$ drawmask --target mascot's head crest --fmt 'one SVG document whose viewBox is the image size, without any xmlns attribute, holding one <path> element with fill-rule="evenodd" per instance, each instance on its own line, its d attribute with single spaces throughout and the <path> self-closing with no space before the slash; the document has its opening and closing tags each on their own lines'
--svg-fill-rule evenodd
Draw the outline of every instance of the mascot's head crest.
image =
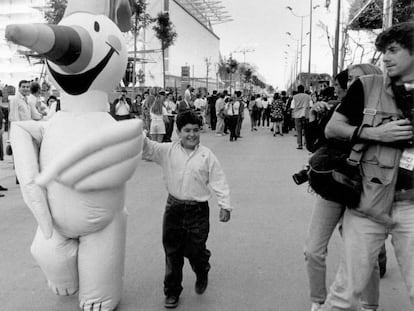
<svg viewBox="0 0 414 311">
<path fill-rule="evenodd" d="M 131 28 L 131 19 L 132 13 L 130 4 L 129 0 L 69 0 L 67 7 L 65 11 L 65 17 L 71 14 L 81 12 L 85 12 L 98 15 L 102 14 L 108 16 L 114 23 L 118 25 L 119 29 L 123 32 L 128 32 Z"/>
</svg>

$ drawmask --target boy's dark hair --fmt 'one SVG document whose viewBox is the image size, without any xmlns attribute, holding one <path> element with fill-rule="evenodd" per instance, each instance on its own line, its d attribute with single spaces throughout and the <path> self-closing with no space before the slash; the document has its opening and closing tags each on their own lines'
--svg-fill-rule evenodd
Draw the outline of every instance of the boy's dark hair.
<svg viewBox="0 0 414 311">
<path fill-rule="evenodd" d="M 303 85 L 299 85 L 297 88 L 298 93 L 304 93 L 305 89 Z"/>
<path fill-rule="evenodd" d="M 185 111 L 187 112 L 179 113 L 177 116 L 176 123 L 178 131 L 182 131 L 181 130 L 185 125 L 189 124 L 202 126 L 202 121 L 200 117 L 195 113 L 192 111 Z"/>
<path fill-rule="evenodd" d="M 241 91 L 235 91 L 235 93 L 233 93 L 237 96 L 235 97 L 240 97 L 242 93 Z"/>
<path fill-rule="evenodd" d="M 375 41 L 375 45 L 378 51 L 385 53 L 386 48 L 392 43 L 397 43 L 409 51 L 410 55 L 414 53 L 414 22 L 405 22 L 403 23 L 397 24 L 385 30 L 379 34 Z"/>
<path fill-rule="evenodd" d="M 346 69 L 340 72 L 335 76 L 334 80 L 337 80 L 339 84 L 342 89 L 347 89 L 348 75 L 348 69 Z"/>
</svg>

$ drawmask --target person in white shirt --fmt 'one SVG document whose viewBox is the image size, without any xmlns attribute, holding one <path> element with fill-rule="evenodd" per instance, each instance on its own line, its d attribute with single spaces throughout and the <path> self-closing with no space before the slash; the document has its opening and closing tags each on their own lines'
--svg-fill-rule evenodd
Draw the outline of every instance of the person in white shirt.
<svg viewBox="0 0 414 311">
<path fill-rule="evenodd" d="M 203 124 L 205 124 L 205 115 L 207 103 L 205 100 L 201 98 L 201 94 L 197 94 L 196 96 L 196 100 L 194 102 L 195 111 L 197 111 L 200 115 L 203 121 Z"/>
<path fill-rule="evenodd" d="M 143 148 L 143 159 L 155 162 L 161 166 L 163 171 L 167 190 L 169 194 L 164 215 L 163 228 L 163 243 L 166 259 L 164 284 L 165 302 L 165 308 L 173 308 L 177 307 L 182 289 L 182 272 L 184 257 L 188 258 L 191 266 L 196 275 L 195 292 L 200 295 L 206 290 L 208 283 L 208 272 L 210 268 L 209 260 L 211 253 L 206 247 L 209 231 L 209 206 L 208 201 L 211 196 L 211 190 L 215 193 L 220 211 L 219 220 L 223 222 L 229 221 L 231 212 L 229 187 L 222 169 L 216 157 L 211 150 L 200 144 L 200 131 L 201 121 L 195 112 L 187 111 L 177 115 L 177 133 L 180 141 L 169 143 L 158 143 L 145 138 Z"/>
<path fill-rule="evenodd" d="M 33 81 L 30 85 L 30 95 L 27 96 L 27 100 L 30 106 L 34 106 L 42 117 L 47 115 L 48 111 L 48 107 L 47 107 L 43 97 L 41 97 L 41 89 L 39 83 Z"/>
<path fill-rule="evenodd" d="M 132 103 L 130 98 L 128 97 L 127 96 L 127 91 L 126 89 L 122 89 L 121 93 L 121 97 L 115 99 L 113 106 L 114 112 L 114 116 L 116 120 L 123 120 L 130 119 L 131 117 L 130 113 L 131 111 L 131 107 Z"/>
<path fill-rule="evenodd" d="M 225 116 L 224 107 L 225 106 L 224 99 L 225 95 L 222 93 L 220 93 L 220 94 L 216 101 L 215 106 L 216 114 L 217 118 L 216 131 L 216 136 L 224 136 L 224 126 L 225 128 L 224 120 Z"/>
<path fill-rule="evenodd" d="M 237 136 L 236 129 L 239 118 L 240 101 L 238 99 L 231 97 L 227 97 L 226 99 L 225 108 L 227 119 L 228 128 L 230 132 L 230 141 L 235 141 L 237 140 Z"/>
<path fill-rule="evenodd" d="M 295 121 L 295 126 L 297 137 L 297 145 L 298 143 L 297 149 L 303 149 L 303 141 L 304 131 L 306 123 L 309 118 L 309 114 L 311 99 L 309 95 L 304 92 L 304 85 L 299 85 L 297 89 L 298 93 L 294 96 L 291 104 L 292 112 L 292 116 Z"/>
<path fill-rule="evenodd" d="M 187 87 L 184 93 L 184 100 L 189 107 L 191 106 L 192 102 L 192 90 L 193 90 L 191 86 L 192 85 L 187 85 Z"/>
<path fill-rule="evenodd" d="M 18 91 L 14 97 L 10 101 L 10 107 L 9 120 L 10 122 L 19 121 L 34 120 L 38 120 L 42 119 L 42 115 L 36 109 L 35 105 L 29 103 L 27 97 L 30 92 L 30 82 L 26 80 L 21 80 L 18 87 Z"/>
</svg>

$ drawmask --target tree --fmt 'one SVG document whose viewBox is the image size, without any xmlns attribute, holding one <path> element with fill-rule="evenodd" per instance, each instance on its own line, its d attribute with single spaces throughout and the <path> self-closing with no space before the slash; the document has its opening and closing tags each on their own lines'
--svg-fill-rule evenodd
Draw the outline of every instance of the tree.
<svg viewBox="0 0 414 311">
<path fill-rule="evenodd" d="M 133 72 L 133 77 L 132 81 L 133 85 L 133 98 L 135 98 L 135 87 L 137 80 L 137 71 L 136 67 L 137 51 L 137 38 L 141 29 L 147 27 L 153 20 L 150 15 L 146 13 L 147 4 L 145 0 L 130 0 L 130 4 L 133 12 L 132 19 L 133 20 L 132 25 L 131 31 L 134 38 L 134 49 Z M 141 85 L 146 78 L 141 76 L 146 74 L 140 68 L 140 73 L 139 82 Z"/>
<path fill-rule="evenodd" d="M 173 24 L 170 20 L 168 12 L 160 12 L 157 16 L 155 20 L 156 24 L 153 27 L 156 37 L 160 40 L 161 44 L 162 57 L 163 73 L 163 87 L 165 90 L 165 50 L 173 44 L 177 37 L 177 33 L 175 32 Z"/>
<path fill-rule="evenodd" d="M 382 29 L 382 23 L 383 0 L 376 0 L 372 1 L 358 17 L 354 20 L 354 18 L 367 3 L 370 0 L 354 0 L 350 8 L 350 20 L 353 20 L 349 26 L 351 30 Z M 411 0 L 393 0 L 393 24 L 395 24 L 412 20 L 414 17 L 414 2 Z"/>
<path fill-rule="evenodd" d="M 65 10 L 67 6 L 67 0 L 48 0 L 47 3 L 49 5 L 49 9 L 47 9 L 45 13 L 45 17 L 46 21 L 50 24 L 58 24 L 63 17 Z"/>
<path fill-rule="evenodd" d="M 226 63 L 226 71 L 229 75 L 230 81 L 229 85 L 230 87 L 230 93 L 231 95 L 232 85 L 232 77 L 233 75 L 237 70 L 239 66 L 239 63 L 234 59 L 230 56 Z"/>
</svg>

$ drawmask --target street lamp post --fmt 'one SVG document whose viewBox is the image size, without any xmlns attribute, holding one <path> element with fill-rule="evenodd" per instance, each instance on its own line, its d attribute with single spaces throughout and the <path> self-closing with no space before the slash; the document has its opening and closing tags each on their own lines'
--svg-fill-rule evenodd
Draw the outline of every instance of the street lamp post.
<svg viewBox="0 0 414 311">
<path fill-rule="evenodd" d="M 311 89 L 311 63 L 312 45 L 312 13 L 313 9 L 312 4 L 312 0 L 310 0 L 310 15 L 309 13 L 310 18 L 310 22 L 309 37 L 309 48 L 308 67 L 308 87 L 310 91 Z"/>
<path fill-rule="evenodd" d="M 312 15 L 313 9 L 315 9 L 320 6 L 319 5 L 313 6 L 313 4 L 312 0 L 310 0 L 310 11 L 309 15 L 299 15 L 295 14 L 292 7 L 288 6 L 286 7 L 291 13 L 293 16 L 301 18 L 301 52 L 300 69 L 300 73 L 302 73 L 302 51 L 303 43 L 302 45 L 303 35 L 303 18 L 308 17 L 310 17 L 310 25 L 309 32 L 306 34 L 309 34 L 309 48 L 308 69 L 308 87 L 310 87 L 310 83 L 311 65 L 311 59 L 312 39 Z"/>
<path fill-rule="evenodd" d="M 292 40 L 296 41 L 297 46 L 296 49 L 296 58 L 295 62 L 296 66 L 295 77 L 295 81 L 298 74 L 300 77 L 301 71 L 302 55 L 302 51 L 303 45 L 301 45 L 300 50 L 300 57 L 299 54 L 299 41 L 303 42 L 302 41 L 301 39 L 297 39 L 293 38 L 290 32 L 286 32 L 287 36 L 288 34 Z M 298 70 L 298 58 L 300 59 L 300 63 L 299 67 L 300 69 L 298 73 Z M 300 82 L 301 82 L 301 77 L 300 80 L 299 78 Z"/>
<path fill-rule="evenodd" d="M 292 7 L 288 6 L 286 7 L 291 13 L 291 14 L 295 16 L 295 17 L 299 17 L 301 20 L 301 28 L 300 45 L 300 65 L 299 67 L 300 71 L 299 75 L 302 71 L 302 57 L 303 39 L 303 18 L 310 16 L 308 15 L 299 15 L 295 14 Z"/>
</svg>

